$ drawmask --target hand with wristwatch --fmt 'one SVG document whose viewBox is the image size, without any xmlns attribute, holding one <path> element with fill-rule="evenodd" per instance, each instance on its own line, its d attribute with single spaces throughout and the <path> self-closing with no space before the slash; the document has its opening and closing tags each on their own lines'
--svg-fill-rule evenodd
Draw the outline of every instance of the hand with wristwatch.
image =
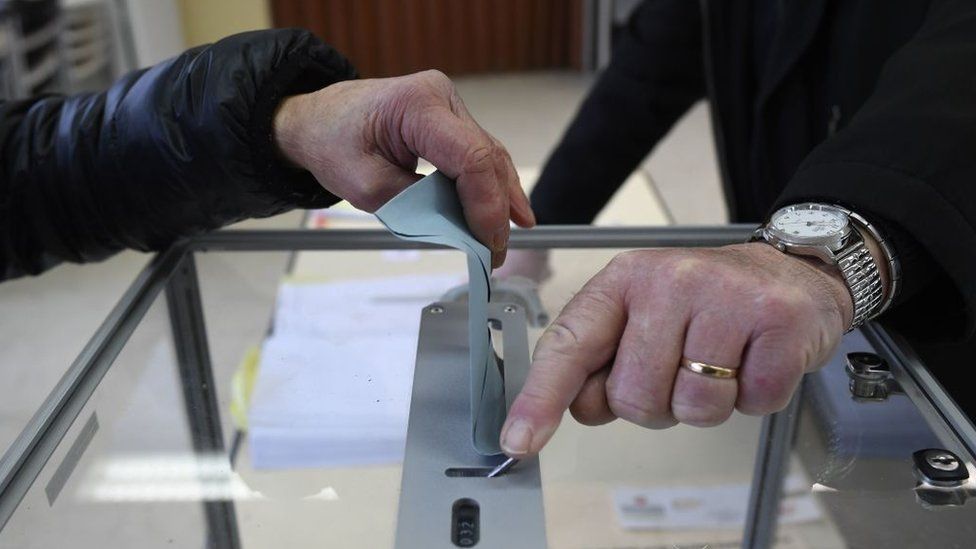
<svg viewBox="0 0 976 549">
<path fill-rule="evenodd" d="M 724 422 L 735 409 L 747 414 L 767 414 L 786 407 L 803 374 L 821 367 L 833 353 L 842 335 L 889 309 L 899 289 L 899 263 L 883 234 L 862 216 L 835 204 L 801 203 L 778 209 L 748 243 L 718 248 L 637 250 L 619 255 L 577 293 L 539 340 L 525 387 L 511 407 L 502 435 L 502 448 L 513 458 L 537 453 L 551 437 L 567 407 L 580 422 L 593 426 L 620 418 L 649 428 L 663 428 L 679 423 L 708 427 Z"/>
<path fill-rule="evenodd" d="M 818 260 L 825 267 L 839 273 L 851 294 L 853 309 L 850 331 L 887 310 L 896 295 L 900 274 L 897 260 L 892 250 L 878 230 L 863 217 L 840 206 L 815 203 L 802 203 L 781 208 L 772 215 L 769 222 L 755 231 L 754 240 L 764 241 L 782 252 Z"/>
</svg>

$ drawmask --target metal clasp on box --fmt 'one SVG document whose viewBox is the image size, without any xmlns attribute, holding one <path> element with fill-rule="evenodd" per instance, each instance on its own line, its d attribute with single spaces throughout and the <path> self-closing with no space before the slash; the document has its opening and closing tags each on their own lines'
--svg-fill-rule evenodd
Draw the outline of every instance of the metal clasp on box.
<svg viewBox="0 0 976 549">
<path fill-rule="evenodd" d="M 895 379 L 887 362 L 881 357 L 876 354 L 868 352 L 853 352 L 846 355 L 846 370 L 850 380 L 849 387 L 854 399 L 858 401 L 883 401 L 893 394 L 903 394 L 902 387 Z"/>
<path fill-rule="evenodd" d="M 549 323 L 549 316 L 542 302 L 538 292 L 538 283 L 522 276 L 512 276 L 502 279 L 491 277 L 491 302 L 506 303 L 520 307 L 525 314 L 528 325 L 537 328 L 544 328 Z M 463 302 L 467 301 L 468 287 L 467 283 L 451 289 L 440 298 L 441 302 Z"/>
<path fill-rule="evenodd" d="M 917 481 L 915 488 L 917 500 L 926 507 L 962 506 L 976 491 L 976 487 L 972 482 L 968 464 L 957 455 L 949 450 L 933 448 L 916 451 L 913 455 L 914 466 L 913 471 Z"/>
</svg>

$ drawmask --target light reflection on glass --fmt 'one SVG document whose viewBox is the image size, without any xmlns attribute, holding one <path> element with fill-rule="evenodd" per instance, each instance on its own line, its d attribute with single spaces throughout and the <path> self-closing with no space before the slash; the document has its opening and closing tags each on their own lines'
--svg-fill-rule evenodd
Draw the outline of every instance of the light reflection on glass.
<svg viewBox="0 0 976 549">
<path fill-rule="evenodd" d="M 147 454 L 112 456 L 94 466 L 86 477 L 79 492 L 81 498 L 99 502 L 209 501 L 255 501 L 268 499 L 259 491 L 251 489 L 231 467 L 226 454 L 153 453 Z M 335 501 L 339 499 L 338 493 L 330 485 L 316 492 L 305 496 L 304 500 Z"/>
</svg>

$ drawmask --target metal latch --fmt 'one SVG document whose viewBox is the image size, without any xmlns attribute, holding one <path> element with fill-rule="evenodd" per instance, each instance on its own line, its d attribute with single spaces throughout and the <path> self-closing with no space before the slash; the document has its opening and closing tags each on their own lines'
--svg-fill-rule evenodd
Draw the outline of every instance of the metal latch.
<svg viewBox="0 0 976 549">
<path fill-rule="evenodd" d="M 881 357 L 876 354 L 868 352 L 853 352 L 846 355 L 846 370 L 850 380 L 849 387 L 854 399 L 860 401 L 883 401 L 893 394 L 904 394 L 901 386 L 895 379 L 887 362 Z"/>
<path fill-rule="evenodd" d="M 549 322 L 549 316 L 539 296 L 537 283 L 527 278 L 519 276 L 512 276 L 502 279 L 491 277 L 490 281 L 491 289 L 491 301 L 499 303 L 510 303 L 521 307 L 525 314 L 527 322 L 530 326 L 537 328 L 544 328 Z M 443 302 L 463 302 L 467 301 L 468 287 L 467 283 L 450 289 L 439 300 Z"/>
<path fill-rule="evenodd" d="M 967 464 L 951 451 L 943 449 L 926 449 L 917 451 L 913 455 L 914 467 L 913 471 L 917 481 L 915 490 L 918 501 L 925 506 L 939 507 L 944 506 L 962 506 L 976 490 L 971 481 Z"/>
</svg>

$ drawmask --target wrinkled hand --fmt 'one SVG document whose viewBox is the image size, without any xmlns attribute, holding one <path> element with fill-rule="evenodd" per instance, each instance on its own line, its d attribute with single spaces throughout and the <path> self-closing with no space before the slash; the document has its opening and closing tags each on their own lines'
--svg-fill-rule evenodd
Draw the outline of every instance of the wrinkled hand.
<svg viewBox="0 0 976 549">
<path fill-rule="evenodd" d="M 313 93 L 294 96 L 283 101 L 274 119 L 275 140 L 282 155 L 291 162 L 311 172 L 324 188 L 358 208 L 372 212 L 421 177 L 415 173 L 419 157 L 427 160 L 456 181 L 465 216 L 473 234 L 493 251 L 493 264 L 498 267 L 504 260 L 509 234 L 509 219 L 524 227 L 531 227 L 536 222 L 506 149 L 474 121 L 449 79 L 438 71 L 427 71 L 403 77 L 340 82 Z"/>
<path fill-rule="evenodd" d="M 735 409 L 747 414 L 767 414 L 785 407 L 804 373 L 820 367 L 831 356 L 853 314 L 850 296 L 840 276 L 818 268 L 813 262 L 784 254 L 765 244 L 756 243 L 708 249 L 657 249 L 622 253 L 585 285 L 540 338 L 526 384 L 512 406 L 502 434 L 502 448 L 511 456 L 537 453 L 548 442 L 567 407 L 579 422 L 593 426 L 620 418 L 650 428 L 667 428 L 679 422 L 697 426 L 711 426 L 724 422 Z M 678 366 L 682 357 L 738 370 L 737 379 L 715 379 Z"/>
</svg>

